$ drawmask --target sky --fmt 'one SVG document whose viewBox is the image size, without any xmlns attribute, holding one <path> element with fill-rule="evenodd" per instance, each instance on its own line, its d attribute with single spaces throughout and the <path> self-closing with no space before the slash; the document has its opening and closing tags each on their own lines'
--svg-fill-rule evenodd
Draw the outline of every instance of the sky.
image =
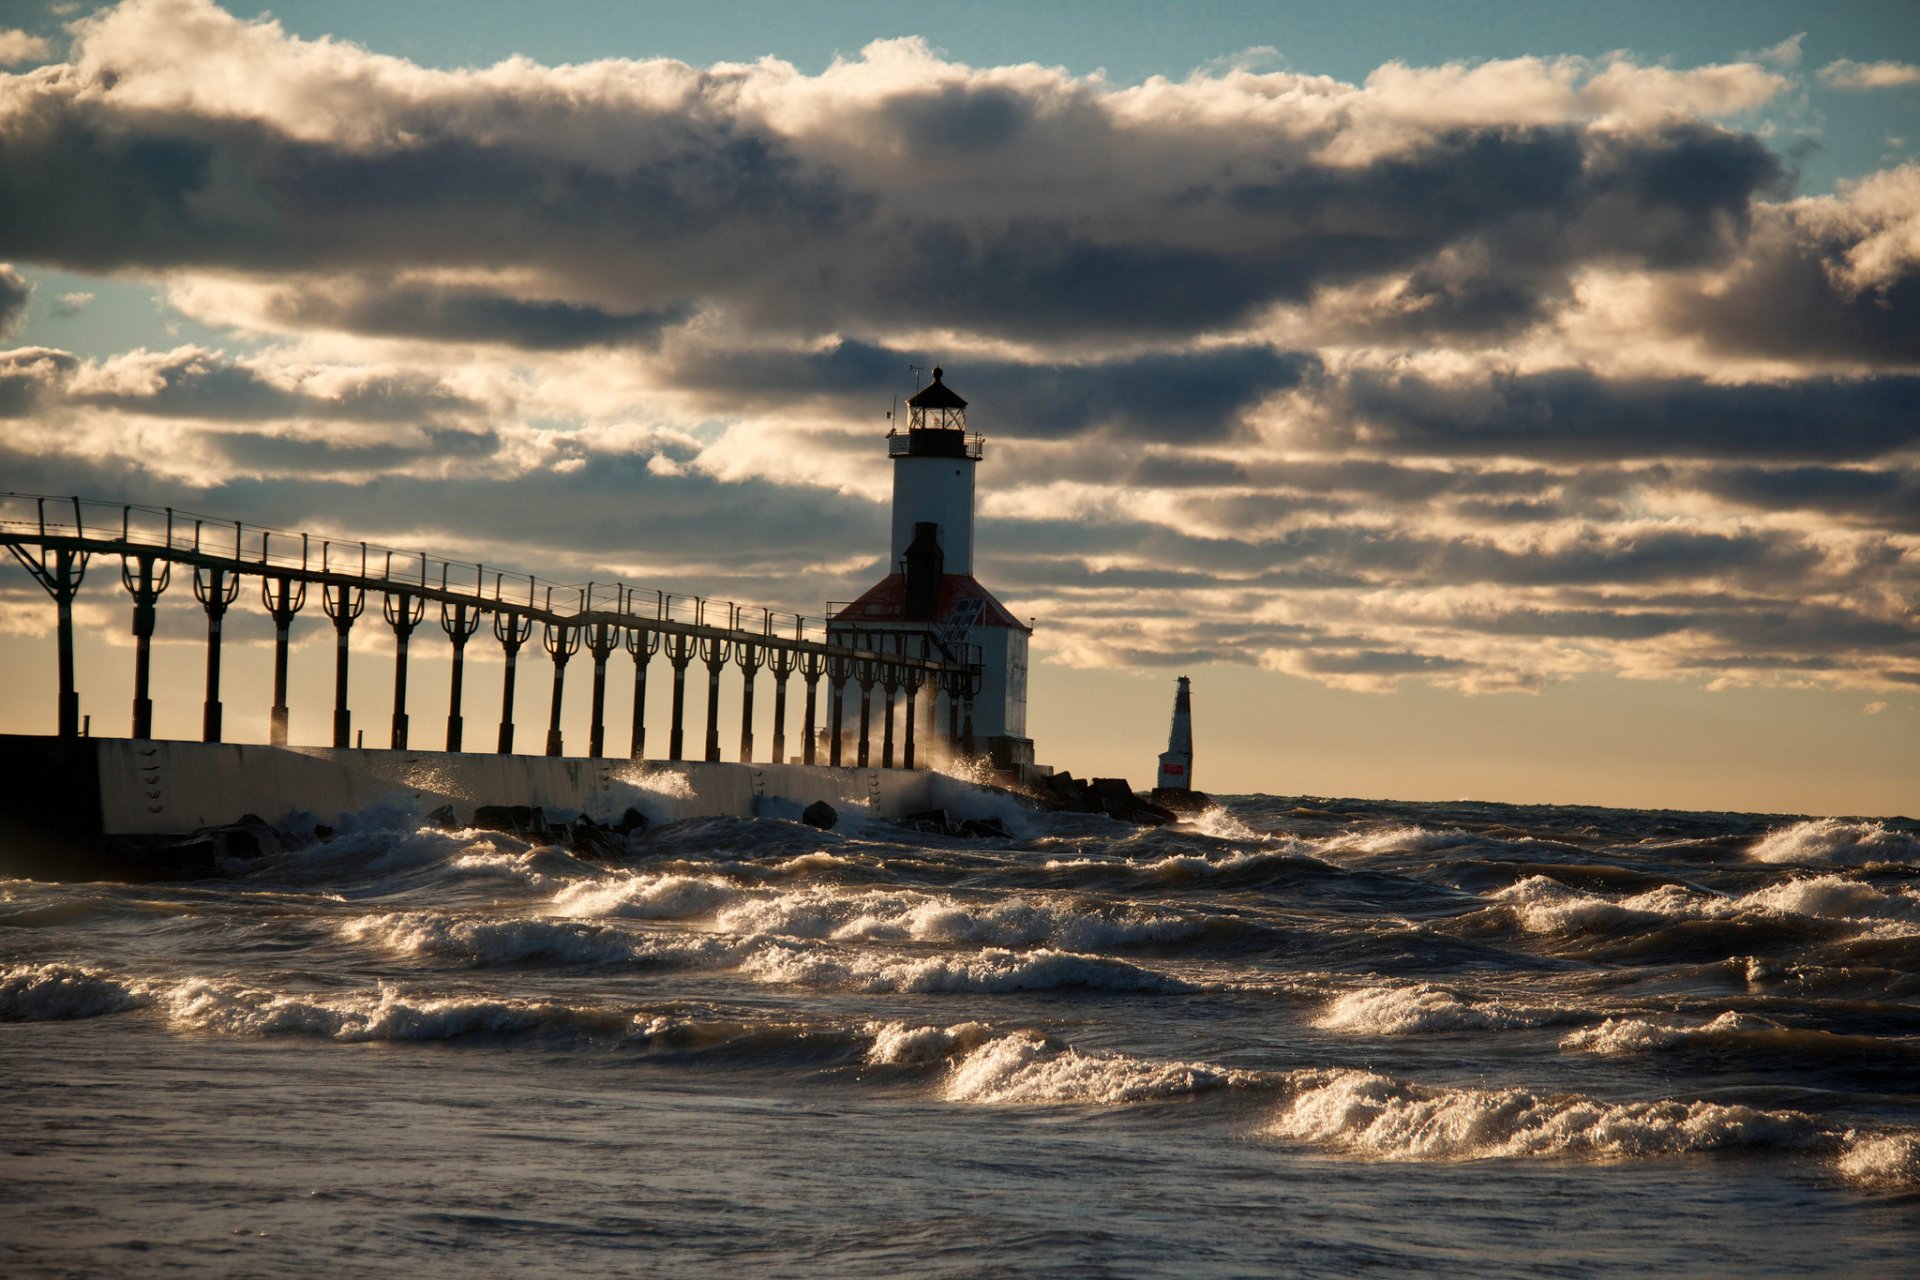
<svg viewBox="0 0 1920 1280">
<path fill-rule="evenodd" d="M 559 581 L 614 580 L 818 614 L 885 572 L 888 407 L 938 361 L 984 437 L 975 574 L 1035 629 L 1029 727 L 1043 763 L 1150 785 L 1178 674 L 1193 677 L 1197 785 L 1216 791 L 1907 816 L 1920 812 L 1920 26 L 1911 4 L 1078 3 L 528 4 L 128 0 L 115 6 L 0 2 L 0 490 L 137 502 L 511 566 Z M 52 605 L 22 570 L 0 565 L 0 732 L 52 731 Z M 80 598 L 82 704 L 101 732 L 122 732 L 130 686 L 129 602 L 110 565 L 96 565 Z M 196 735 L 204 618 L 179 584 L 165 596 L 155 661 L 158 733 Z M 229 623 L 228 737 L 261 740 L 270 632 L 256 603 Z M 296 625 L 294 739 L 326 741 L 332 635 L 309 618 Z M 393 639 L 356 633 L 356 723 L 384 731 Z M 444 644 L 415 642 L 414 724 L 445 715 Z M 475 644 L 467 730 L 495 716 L 499 659 Z M 534 736 L 545 692 L 522 688 L 521 733 Z"/>
</svg>

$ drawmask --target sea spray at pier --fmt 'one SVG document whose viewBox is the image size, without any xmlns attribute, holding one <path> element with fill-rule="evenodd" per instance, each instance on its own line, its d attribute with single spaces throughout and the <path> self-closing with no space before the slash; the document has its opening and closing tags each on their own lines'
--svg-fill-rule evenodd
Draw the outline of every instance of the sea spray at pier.
<svg viewBox="0 0 1920 1280">
<path fill-rule="evenodd" d="M 1531 1274 L 1576 1231 L 1585 1270 L 1893 1274 L 1920 1249 L 1912 1206 L 1920 1192 L 1920 828 L 1914 822 L 1245 798 L 1163 829 L 1137 829 L 1089 815 L 1020 813 L 1010 841 L 932 837 L 853 813 L 833 832 L 778 819 L 711 818 L 657 826 L 608 863 L 500 832 L 442 831 L 387 810 L 344 833 L 181 884 L 5 882 L 0 888 L 0 1058 L 13 1117 L 4 1257 L 9 1275 L 202 1264 L 212 1255 L 249 1274 L 304 1274 L 353 1266 L 342 1231 L 421 1275 L 469 1270 L 450 1240 L 532 1268 L 718 1270 L 775 1258 L 787 1274 L 843 1274 L 854 1249 L 899 1270 L 1363 1274 L 1388 1263 L 1462 1275 Z M 1424 1223 L 1417 1237 L 1381 1227 L 1384 1209 Z"/>
</svg>

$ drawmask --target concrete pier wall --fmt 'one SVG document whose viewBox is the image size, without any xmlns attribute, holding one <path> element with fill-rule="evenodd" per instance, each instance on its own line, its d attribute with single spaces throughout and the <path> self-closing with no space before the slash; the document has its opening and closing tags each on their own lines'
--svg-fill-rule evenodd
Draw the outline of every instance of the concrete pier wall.
<svg viewBox="0 0 1920 1280">
<path fill-rule="evenodd" d="M 556 821 L 582 814 L 602 822 L 615 821 L 631 806 L 656 823 L 700 816 L 795 816 L 809 803 L 822 799 L 838 808 L 859 807 L 886 819 L 941 806 L 960 816 L 986 816 L 1003 803 L 994 793 L 933 772 L 770 764 L 704 763 L 289 747 L 166 741 L 87 739 L 97 762 L 100 827 L 108 835 L 180 834 L 253 814 L 278 827 L 306 820 L 335 824 L 346 815 L 393 804 L 425 813 L 446 804 L 465 822 L 479 805 L 541 806 Z"/>
</svg>

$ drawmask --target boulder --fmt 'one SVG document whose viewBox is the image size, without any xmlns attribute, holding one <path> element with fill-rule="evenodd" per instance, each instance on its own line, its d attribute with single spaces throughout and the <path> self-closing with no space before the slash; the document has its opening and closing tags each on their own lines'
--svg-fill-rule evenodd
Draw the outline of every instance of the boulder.
<svg viewBox="0 0 1920 1280">
<path fill-rule="evenodd" d="M 815 801 L 802 812 L 801 821 L 807 825 L 823 830 L 832 830 L 837 822 L 837 813 L 833 806 L 824 801 Z"/>
</svg>

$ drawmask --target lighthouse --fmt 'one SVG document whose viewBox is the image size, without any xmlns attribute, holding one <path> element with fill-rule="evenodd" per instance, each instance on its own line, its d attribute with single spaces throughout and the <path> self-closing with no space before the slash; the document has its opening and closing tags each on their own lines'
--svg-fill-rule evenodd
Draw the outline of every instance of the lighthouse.
<svg viewBox="0 0 1920 1280">
<path fill-rule="evenodd" d="M 1026 724 L 1026 692 L 1030 628 L 1016 619 L 973 575 L 975 472 L 984 454 L 982 437 L 967 434 L 967 401 L 944 382 L 944 369 L 935 367 L 930 384 L 909 398 L 907 430 L 891 429 L 886 439 L 893 470 L 891 534 L 887 576 L 853 602 L 829 610 L 829 636 L 843 644 L 882 647 L 906 639 L 952 661 L 979 662 L 978 686 L 957 701 L 929 687 L 918 696 L 928 701 L 926 718 L 954 755 L 986 755 L 997 769 L 1017 773 L 1035 760 Z M 931 704 L 937 696 L 947 699 L 944 716 Z"/>
<path fill-rule="evenodd" d="M 1170 731 L 1168 750 L 1160 754 L 1156 788 L 1160 791 L 1190 791 L 1192 787 L 1192 767 L 1193 751 L 1189 678 L 1182 676 L 1178 680 Z"/>
</svg>

